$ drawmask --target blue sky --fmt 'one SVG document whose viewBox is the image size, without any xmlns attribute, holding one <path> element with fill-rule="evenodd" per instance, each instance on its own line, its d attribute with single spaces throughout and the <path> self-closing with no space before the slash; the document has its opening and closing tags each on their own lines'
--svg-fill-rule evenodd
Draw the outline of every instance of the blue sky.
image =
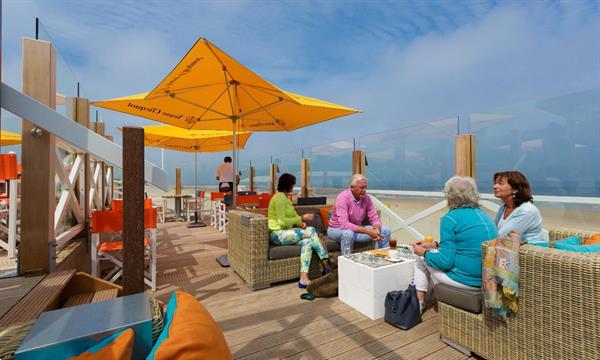
<svg viewBox="0 0 600 360">
<path fill-rule="evenodd" d="M 34 35 L 34 18 L 39 16 L 62 56 L 81 83 L 85 94 L 95 101 L 150 90 L 163 78 L 199 37 L 205 37 L 266 79 L 287 90 L 361 109 L 363 113 L 306 128 L 293 133 L 255 134 L 247 146 L 246 157 L 285 152 L 412 124 L 468 114 L 503 105 L 600 87 L 600 49 L 597 45 L 600 34 L 600 1 L 265 1 L 27 1 L 3 0 L 2 18 L 3 34 L 2 51 L 3 81 L 20 89 L 21 37 Z M 118 136 L 116 126 L 149 124 L 145 120 L 102 110 L 101 116 L 108 126 L 108 132 Z M 189 167 L 193 162 L 191 155 L 168 152 L 168 171 L 177 166 Z M 212 172 L 213 163 L 224 155 L 203 155 L 203 173 Z M 147 151 L 149 160 L 160 162 L 159 152 Z"/>
</svg>

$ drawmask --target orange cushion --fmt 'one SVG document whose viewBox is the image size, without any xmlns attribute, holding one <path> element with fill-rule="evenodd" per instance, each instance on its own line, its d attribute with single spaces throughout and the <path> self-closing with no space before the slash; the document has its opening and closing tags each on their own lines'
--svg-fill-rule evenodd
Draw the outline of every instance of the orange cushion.
<svg viewBox="0 0 600 360">
<path fill-rule="evenodd" d="M 81 354 L 70 358 L 70 360 L 115 359 L 116 360 L 128 360 L 132 358 L 133 347 L 134 331 L 130 328 L 120 332 L 116 333 L 106 338 L 99 343 L 90 348 Z"/>
<path fill-rule="evenodd" d="M 233 359 L 222 332 L 206 309 L 190 294 L 178 290 L 171 296 L 165 316 L 165 326 L 147 359 Z"/>
<path fill-rule="evenodd" d="M 595 233 L 597 234 L 593 234 L 590 238 L 585 241 L 583 245 L 587 245 L 600 244 L 600 233 Z"/>
<path fill-rule="evenodd" d="M 333 207 L 334 206 L 326 206 L 328 207 L 323 207 L 319 208 L 320 213 L 323 226 L 324 229 L 327 230 L 330 218 L 331 218 L 331 214 Z"/>
</svg>

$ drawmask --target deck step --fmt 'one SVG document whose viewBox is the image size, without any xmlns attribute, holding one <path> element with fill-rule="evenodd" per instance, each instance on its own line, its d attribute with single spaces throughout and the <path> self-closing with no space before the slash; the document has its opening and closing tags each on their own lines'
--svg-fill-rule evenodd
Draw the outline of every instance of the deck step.
<svg viewBox="0 0 600 360">
<path fill-rule="evenodd" d="M 75 274 L 75 270 L 66 270 L 52 273 L 46 276 L 28 293 L 0 319 L 0 327 L 5 327 L 13 324 L 37 319 L 41 313 L 56 305 L 60 294 Z"/>
<path fill-rule="evenodd" d="M 63 306 L 63 308 L 65 308 L 90 303 L 94 297 L 95 293 L 82 293 L 84 294 L 79 294 L 69 297 Z"/>
<path fill-rule="evenodd" d="M 91 301 L 93 303 L 97 302 L 110 300 L 118 297 L 119 291 L 119 289 L 106 289 L 108 290 L 103 290 L 95 292 L 93 297 Z"/>
</svg>

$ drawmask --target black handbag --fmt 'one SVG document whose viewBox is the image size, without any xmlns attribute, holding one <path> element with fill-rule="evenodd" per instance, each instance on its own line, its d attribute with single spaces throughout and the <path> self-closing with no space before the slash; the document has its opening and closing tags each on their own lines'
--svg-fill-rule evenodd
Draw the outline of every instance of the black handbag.
<svg viewBox="0 0 600 360">
<path fill-rule="evenodd" d="M 400 329 L 407 330 L 418 324 L 422 321 L 421 316 L 420 307 L 416 292 L 416 287 L 410 284 L 406 291 L 389 291 L 385 300 L 385 312 L 384 321 Z"/>
</svg>

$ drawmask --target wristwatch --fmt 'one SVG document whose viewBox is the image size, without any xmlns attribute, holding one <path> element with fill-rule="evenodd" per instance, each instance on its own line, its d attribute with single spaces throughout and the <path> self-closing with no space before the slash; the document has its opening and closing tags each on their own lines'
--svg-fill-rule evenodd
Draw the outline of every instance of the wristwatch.
<svg viewBox="0 0 600 360">
<path fill-rule="evenodd" d="M 431 249 L 427 249 L 423 254 L 423 258 L 426 259 L 426 255 L 430 250 Z"/>
</svg>

